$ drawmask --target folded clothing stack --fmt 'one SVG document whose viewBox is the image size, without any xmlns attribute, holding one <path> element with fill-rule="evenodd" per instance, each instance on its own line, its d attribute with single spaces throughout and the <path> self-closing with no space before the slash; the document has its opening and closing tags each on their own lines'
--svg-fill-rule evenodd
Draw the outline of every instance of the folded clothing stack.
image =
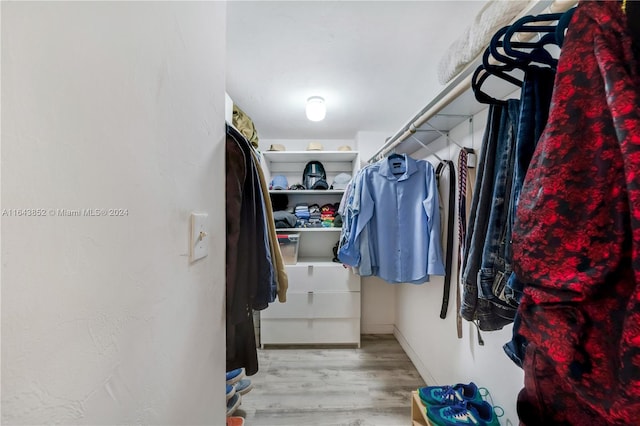
<svg viewBox="0 0 640 426">
<path fill-rule="evenodd" d="M 310 215 L 309 220 L 307 227 L 315 228 L 316 227 L 322 227 L 321 218 L 321 213 L 320 206 L 317 204 L 311 204 L 309 207 L 309 211 Z"/>
<path fill-rule="evenodd" d="M 297 221 L 297 217 L 292 213 L 285 211 L 274 211 L 273 214 L 276 229 L 277 228 L 295 228 Z"/>
<path fill-rule="evenodd" d="M 323 227 L 333 227 L 334 225 L 335 216 L 336 212 L 336 208 L 334 204 L 326 204 L 321 207 L 321 219 Z"/>
<path fill-rule="evenodd" d="M 300 203 L 296 204 L 294 212 L 295 216 L 299 219 L 307 220 L 310 218 L 310 214 L 309 207 L 308 203 Z"/>
</svg>

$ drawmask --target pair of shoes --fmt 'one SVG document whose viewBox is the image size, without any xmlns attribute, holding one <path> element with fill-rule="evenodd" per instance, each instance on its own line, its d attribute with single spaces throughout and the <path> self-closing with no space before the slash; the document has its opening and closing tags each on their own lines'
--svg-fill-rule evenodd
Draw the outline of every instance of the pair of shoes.
<svg viewBox="0 0 640 426">
<path fill-rule="evenodd" d="M 228 417 L 232 416 L 233 413 L 237 410 L 241 403 L 242 397 L 242 395 L 236 392 L 227 402 L 226 415 Z"/>
<path fill-rule="evenodd" d="M 243 368 L 239 368 L 226 372 L 226 384 L 231 385 L 235 384 L 236 383 L 245 377 L 245 369 Z"/>
<path fill-rule="evenodd" d="M 245 378 L 246 374 L 244 368 L 239 368 L 226 373 L 226 389 L 227 409 L 226 413 L 227 417 L 230 417 L 240 405 L 242 401 L 242 396 L 249 392 L 252 388 L 252 384 L 249 379 Z"/>
<path fill-rule="evenodd" d="M 471 401 L 480 404 L 483 400 L 481 391 L 484 391 L 485 397 L 489 392 L 486 388 L 478 388 L 472 381 L 468 384 L 459 383 L 453 386 L 430 386 L 419 388 L 418 393 L 421 400 L 425 405 L 451 405 L 466 401 Z"/>
<path fill-rule="evenodd" d="M 244 395 L 248 393 L 253 387 L 251 380 L 247 378 L 246 378 L 239 380 L 234 386 L 236 392 L 242 395 Z"/>
<path fill-rule="evenodd" d="M 463 425 L 486 426 L 500 426 L 498 417 L 504 415 L 504 411 L 499 407 L 495 407 L 501 410 L 503 414 L 497 414 L 492 406 L 484 400 L 479 403 L 470 401 L 463 401 L 456 404 L 450 405 L 439 405 L 427 406 L 426 412 L 429 420 L 434 426 L 456 426 Z"/>
</svg>

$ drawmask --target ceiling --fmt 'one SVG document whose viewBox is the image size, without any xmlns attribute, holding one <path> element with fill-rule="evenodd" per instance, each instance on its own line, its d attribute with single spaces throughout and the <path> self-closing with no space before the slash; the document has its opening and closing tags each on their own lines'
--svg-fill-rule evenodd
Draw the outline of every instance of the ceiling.
<svg viewBox="0 0 640 426">
<path fill-rule="evenodd" d="M 484 5 L 485 1 L 450 1 L 232 1 L 227 3 L 227 94 L 254 120 L 260 139 L 354 139 L 358 131 L 379 131 L 393 133 L 405 124 L 443 88 L 437 77 L 438 63 L 450 44 L 459 37 Z M 325 97 L 327 106 L 327 116 L 323 122 L 312 122 L 306 119 L 304 109 L 306 98 L 315 95 Z"/>
</svg>

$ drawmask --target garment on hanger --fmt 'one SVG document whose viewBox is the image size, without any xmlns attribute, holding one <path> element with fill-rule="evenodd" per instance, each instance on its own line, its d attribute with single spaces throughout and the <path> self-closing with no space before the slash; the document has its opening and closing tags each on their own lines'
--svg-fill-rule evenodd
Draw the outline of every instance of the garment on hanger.
<svg viewBox="0 0 640 426">
<path fill-rule="evenodd" d="M 521 319 L 520 333 L 528 342 L 524 361 L 525 385 L 518 398 L 518 411 L 522 424 L 636 425 L 640 408 L 640 133 L 640 65 L 632 47 L 632 35 L 620 1 L 591 2 L 578 4 L 565 38 L 559 62 L 548 123 L 539 141 L 524 181 L 513 231 L 513 265 L 518 279 L 525 284 L 518 312 Z"/>
<path fill-rule="evenodd" d="M 511 127 L 509 120 L 507 106 L 503 104 L 492 104 L 489 108 L 487 124 L 483 137 L 475 187 L 465 244 L 466 249 L 462 275 L 463 289 L 461 315 L 466 321 L 477 321 L 481 330 L 496 330 L 509 323 L 496 315 L 492 315 L 492 305 L 487 298 L 481 297 L 479 277 L 483 256 L 492 205 L 493 201 L 492 197 L 497 171 L 495 158 L 498 154 L 499 139 L 506 133 L 502 129 Z"/>
<path fill-rule="evenodd" d="M 534 149 L 547 120 L 557 60 L 550 57 L 548 52 L 540 53 L 540 49 L 556 41 L 555 25 L 526 26 L 527 23 L 563 18 L 565 14 L 525 16 L 512 26 L 501 29 L 492 39 L 491 46 L 487 48 L 481 69 L 513 83 L 503 71 L 518 69 L 524 73 L 522 80 L 516 82 L 521 88 L 519 99 L 496 100 L 488 94 L 475 92 L 478 100 L 491 104 L 483 145 L 481 165 L 474 198 L 474 216 L 467 237 L 462 277 L 464 291 L 461 312 L 462 317 L 470 321 L 477 321 L 478 329 L 486 331 L 498 330 L 514 321 L 522 287 L 512 273 L 511 250 L 511 230 L 518 203 L 521 187 Z M 529 42 L 509 42 L 510 38 L 520 31 L 530 32 L 535 30 L 546 31 L 539 41 Z M 501 52 L 499 58 L 505 65 L 489 65 L 489 53 L 497 55 L 501 45 L 513 45 L 505 51 L 516 54 L 512 59 Z M 520 365 L 521 357 L 505 347 L 508 355 Z M 484 79 L 476 80 L 474 91 L 479 91 Z"/>
<path fill-rule="evenodd" d="M 226 149 L 226 347 L 226 371 L 244 367 L 248 375 L 256 374 L 258 367 L 257 352 L 253 320 L 253 310 L 265 309 L 274 299 L 278 283 L 278 269 L 274 267 L 272 255 L 272 242 L 269 237 L 265 200 L 256 163 L 252 148 L 244 136 L 231 126 L 227 126 Z"/>
<path fill-rule="evenodd" d="M 268 191 L 268 186 L 262 169 L 259 165 L 258 154 L 252 150 L 252 157 L 257 170 L 264 203 L 265 219 L 266 221 L 271 258 L 274 269 L 275 276 L 268 295 L 268 303 L 274 302 L 276 297 L 280 303 L 285 303 L 288 286 L 288 278 L 285 267 L 278 240 L 276 229 L 276 221 L 274 218 L 274 212 L 271 203 L 271 198 Z"/>
<path fill-rule="evenodd" d="M 437 187 L 433 166 L 428 162 L 413 159 L 405 154 L 396 157 L 383 159 L 362 169 L 356 177 L 352 199 L 347 211 L 350 228 L 347 240 L 341 245 L 338 255 L 342 263 L 359 268 L 360 275 L 368 274 L 377 276 L 391 283 L 422 283 L 429 280 L 429 275 L 444 275 L 444 269 L 440 233 L 440 219 Z M 363 238 L 369 239 L 366 247 L 361 244 Z M 363 271 L 362 265 L 368 263 L 369 270 Z"/>
</svg>

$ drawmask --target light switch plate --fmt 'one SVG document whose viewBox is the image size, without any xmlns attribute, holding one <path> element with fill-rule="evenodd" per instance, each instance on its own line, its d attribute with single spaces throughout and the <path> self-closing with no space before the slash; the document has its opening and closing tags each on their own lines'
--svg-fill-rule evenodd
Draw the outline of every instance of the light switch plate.
<svg viewBox="0 0 640 426">
<path fill-rule="evenodd" d="M 190 250 L 190 260 L 192 262 L 205 257 L 208 255 L 208 244 L 210 236 L 208 225 L 208 214 L 204 213 L 191 213 L 191 227 Z"/>
</svg>

